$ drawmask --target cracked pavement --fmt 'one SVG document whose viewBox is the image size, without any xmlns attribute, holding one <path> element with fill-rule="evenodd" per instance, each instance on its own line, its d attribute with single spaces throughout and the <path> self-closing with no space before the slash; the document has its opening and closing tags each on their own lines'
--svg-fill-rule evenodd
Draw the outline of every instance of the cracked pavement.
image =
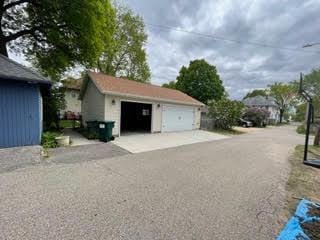
<svg viewBox="0 0 320 240">
<path fill-rule="evenodd" d="M 271 128 L 218 141 L 195 144 L 173 148 L 92 161 L 67 164 L 36 165 L 10 172 L 0 174 L 0 239 L 168 239 L 274 239 L 283 224 L 282 212 L 285 196 L 285 185 L 289 170 L 288 156 L 296 145 L 303 142 L 303 137 L 296 134 L 294 125 Z"/>
</svg>

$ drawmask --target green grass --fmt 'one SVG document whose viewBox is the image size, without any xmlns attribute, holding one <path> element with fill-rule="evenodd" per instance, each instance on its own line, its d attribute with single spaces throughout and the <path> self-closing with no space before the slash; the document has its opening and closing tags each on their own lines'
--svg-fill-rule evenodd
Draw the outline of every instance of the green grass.
<svg viewBox="0 0 320 240">
<path fill-rule="evenodd" d="M 304 165 L 302 162 L 304 149 L 304 145 L 298 145 L 289 160 L 291 167 L 290 174 L 287 183 L 286 187 L 287 193 L 287 217 L 294 212 L 297 204 L 300 198 L 305 198 L 316 201 L 320 201 L 320 195 L 319 197 L 320 187 L 320 169 L 319 169 Z M 320 158 L 320 147 L 309 146 L 309 158 Z"/>
<path fill-rule="evenodd" d="M 211 130 L 211 131 L 218 134 L 227 135 L 237 135 L 244 134 L 244 132 L 238 131 L 234 129 L 227 129 L 229 130 L 223 129 L 215 129 Z"/>
<path fill-rule="evenodd" d="M 73 128 L 74 120 L 60 120 L 59 123 L 60 128 Z M 75 121 L 75 126 L 76 128 L 80 127 L 80 121 Z"/>
<path fill-rule="evenodd" d="M 306 129 L 305 124 L 301 124 L 303 125 L 299 125 L 296 130 L 297 133 L 300 134 L 306 134 Z M 310 131 L 310 135 L 315 135 L 315 131 L 314 133 L 313 128 L 311 125 Z"/>
</svg>

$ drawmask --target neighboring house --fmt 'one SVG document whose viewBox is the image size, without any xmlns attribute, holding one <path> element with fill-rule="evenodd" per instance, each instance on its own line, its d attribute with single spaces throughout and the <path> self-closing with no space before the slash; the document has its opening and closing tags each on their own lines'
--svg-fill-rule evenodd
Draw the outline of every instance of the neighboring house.
<svg viewBox="0 0 320 240">
<path fill-rule="evenodd" d="M 200 119 L 201 111 L 200 107 L 204 104 L 177 90 L 170 89 L 120 78 L 118 78 L 98 73 L 89 72 L 85 78 L 81 88 L 80 97 L 82 101 L 82 113 L 83 123 L 86 124 L 86 121 L 95 120 L 115 121 L 115 126 L 113 129 L 113 136 L 119 136 L 127 132 L 152 132 L 150 133 L 163 132 L 180 131 L 196 129 L 200 129 Z"/>
<path fill-rule="evenodd" d="M 63 118 L 65 117 L 69 118 L 71 115 L 71 118 L 81 115 L 81 100 L 79 100 L 80 88 L 81 88 L 82 80 L 80 79 L 68 79 L 70 80 L 65 80 L 63 83 L 63 87 L 65 91 L 65 107 L 61 112 L 61 114 Z"/>
<path fill-rule="evenodd" d="M 0 54 L 0 148 L 33 145 L 39 145 L 41 140 L 43 116 L 42 111 L 42 94 L 49 92 L 51 85 L 50 81 L 37 73 L 19 64 Z"/>
<path fill-rule="evenodd" d="M 269 116 L 269 123 L 275 123 L 279 122 L 280 118 L 279 110 L 278 109 L 274 98 L 269 96 L 257 96 L 253 97 L 250 97 L 243 100 L 243 103 L 248 107 L 252 107 L 263 108 L 269 111 L 270 115 Z"/>
</svg>

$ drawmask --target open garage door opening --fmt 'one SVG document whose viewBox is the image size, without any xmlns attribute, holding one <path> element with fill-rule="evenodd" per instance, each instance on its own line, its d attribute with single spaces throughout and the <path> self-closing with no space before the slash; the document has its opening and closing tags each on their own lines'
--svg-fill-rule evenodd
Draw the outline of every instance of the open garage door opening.
<svg viewBox="0 0 320 240">
<path fill-rule="evenodd" d="M 121 104 L 121 134 L 123 135 L 133 133 L 151 133 L 151 128 L 152 110 L 152 106 L 151 104 L 147 104 L 134 102 L 128 102 L 122 101 Z"/>
</svg>

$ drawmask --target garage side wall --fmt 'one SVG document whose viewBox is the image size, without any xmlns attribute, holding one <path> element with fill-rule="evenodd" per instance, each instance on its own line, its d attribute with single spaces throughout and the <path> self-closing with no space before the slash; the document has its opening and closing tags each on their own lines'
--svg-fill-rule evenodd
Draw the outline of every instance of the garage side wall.
<svg viewBox="0 0 320 240">
<path fill-rule="evenodd" d="M 105 118 L 105 97 L 97 88 L 92 81 L 89 81 L 88 84 L 87 88 L 82 100 L 82 108 L 81 106 L 82 112 L 82 117 L 84 125 L 86 125 L 86 121 L 97 120 L 104 120 Z"/>
</svg>

